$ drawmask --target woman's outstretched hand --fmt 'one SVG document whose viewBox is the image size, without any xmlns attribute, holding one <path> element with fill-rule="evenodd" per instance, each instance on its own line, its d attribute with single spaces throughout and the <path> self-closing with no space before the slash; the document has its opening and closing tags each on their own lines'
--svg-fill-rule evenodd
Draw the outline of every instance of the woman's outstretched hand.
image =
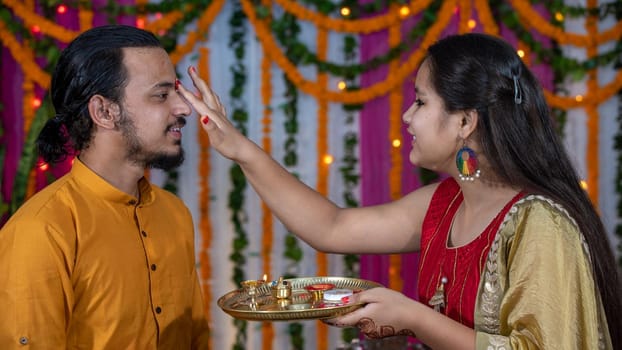
<svg viewBox="0 0 622 350">
<path fill-rule="evenodd" d="M 199 76 L 193 67 L 189 67 L 188 73 L 199 94 L 192 93 L 181 84 L 177 85 L 178 91 L 191 105 L 198 115 L 200 120 L 201 125 L 208 135 L 210 142 L 210 146 L 214 148 L 224 156 L 230 159 L 237 160 L 240 158 L 240 146 L 246 141 L 250 142 L 245 136 L 238 131 L 235 127 L 227 118 L 226 111 L 219 98 Z"/>
<path fill-rule="evenodd" d="M 353 295 L 342 301 L 349 303 L 363 303 L 367 305 L 348 314 L 335 318 L 324 320 L 324 322 L 330 325 L 340 327 L 358 327 L 368 338 L 381 338 L 398 335 L 416 336 L 414 332 L 411 328 L 409 320 L 416 316 L 412 315 L 412 307 L 415 301 L 396 291 L 385 288 L 374 288 Z"/>
</svg>

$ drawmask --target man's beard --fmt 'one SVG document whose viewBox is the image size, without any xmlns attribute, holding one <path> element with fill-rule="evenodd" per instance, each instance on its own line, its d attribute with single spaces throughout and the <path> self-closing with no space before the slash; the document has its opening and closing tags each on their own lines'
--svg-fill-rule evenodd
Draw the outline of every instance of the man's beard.
<svg viewBox="0 0 622 350">
<path fill-rule="evenodd" d="M 117 126 L 121 131 L 127 145 L 126 158 L 130 161 L 145 168 L 152 168 L 165 170 L 165 171 L 173 169 L 181 165 L 185 159 L 184 154 L 184 150 L 180 147 L 178 154 L 172 154 L 148 152 L 145 151 L 137 135 L 134 123 L 125 111 L 122 111 L 122 116 Z M 185 124 L 185 118 L 181 123 Z"/>
</svg>

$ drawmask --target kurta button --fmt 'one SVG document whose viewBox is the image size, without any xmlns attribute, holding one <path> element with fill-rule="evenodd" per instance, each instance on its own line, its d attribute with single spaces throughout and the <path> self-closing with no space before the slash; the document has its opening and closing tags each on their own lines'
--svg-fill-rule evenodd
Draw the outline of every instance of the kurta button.
<svg viewBox="0 0 622 350">
<path fill-rule="evenodd" d="M 147 233 L 145 231 L 141 231 L 142 236 L 147 237 Z"/>
<path fill-rule="evenodd" d="M 20 337 L 19 342 L 19 343 L 23 345 L 27 345 L 28 343 L 29 342 L 27 337 Z"/>
<path fill-rule="evenodd" d="M 151 270 L 154 271 L 155 271 L 157 267 L 156 264 L 152 264 L 151 266 Z"/>
<path fill-rule="evenodd" d="M 161 306 L 160 308 L 159 306 L 155 308 L 156 313 L 159 314 L 162 312 Z"/>
</svg>

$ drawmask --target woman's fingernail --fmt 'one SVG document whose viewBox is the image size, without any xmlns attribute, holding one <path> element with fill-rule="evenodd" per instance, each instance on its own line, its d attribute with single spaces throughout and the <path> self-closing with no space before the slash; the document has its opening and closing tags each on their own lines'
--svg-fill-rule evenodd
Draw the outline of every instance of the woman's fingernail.
<svg viewBox="0 0 622 350">
<path fill-rule="evenodd" d="M 180 83 L 179 79 L 176 79 L 175 82 L 175 91 L 179 91 L 179 87 L 181 83 Z"/>
<path fill-rule="evenodd" d="M 208 124 L 209 120 L 209 117 L 207 116 L 202 116 L 201 118 L 201 122 L 204 124 Z"/>
<path fill-rule="evenodd" d="M 342 297 L 341 300 L 343 303 L 348 303 L 350 299 L 350 297 L 348 296 L 344 296 L 346 297 Z"/>
<path fill-rule="evenodd" d="M 190 68 L 191 72 L 196 73 L 196 70 L 194 66 L 190 66 Z"/>
</svg>

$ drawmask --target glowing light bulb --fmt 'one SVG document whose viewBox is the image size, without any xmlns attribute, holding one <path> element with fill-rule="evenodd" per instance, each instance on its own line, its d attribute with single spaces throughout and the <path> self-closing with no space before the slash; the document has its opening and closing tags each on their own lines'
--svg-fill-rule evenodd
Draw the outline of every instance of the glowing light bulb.
<svg viewBox="0 0 622 350">
<path fill-rule="evenodd" d="M 399 11 L 401 17 L 406 17 L 410 14 L 410 10 L 408 6 L 402 6 Z"/>
<path fill-rule="evenodd" d="M 575 98 L 576 101 L 579 102 L 583 101 L 583 96 L 581 95 L 576 95 Z"/>
<path fill-rule="evenodd" d="M 394 139 L 392 142 L 392 146 L 395 148 L 399 148 L 401 145 L 401 140 L 398 139 Z"/>
<path fill-rule="evenodd" d="M 351 12 L 350 8 L 346 7 L 342 7 L 340 10 L 340 14 L 344 17 L 346 17 L 350 16 Z"/>
<path fill-rule="evenodd" d="M 333 163 L 334 159 L 332 155 L 324 155 L 323 159 L 323 163 L 326 165 L 329 165 Z"/>
<path fill-rule="evenodd" d="M 477 22 L 475 20 L 471 19 L 469 19 L 467 23 L 467 25 L 469 29 L 473 29 L 477 26 Z"/>
<path fill-rule="evenodd" d="M 32 102 L 32 106 L 35 108 L 37 108 L 41 106 L 41 100 L 38 98 L 33 98 Z"/>
<path fill-rule="evenodd" d="M 33 33 L 40 33 L 41 31 L 40 27 L 36 25 L 34 25 L 31 29 Z"/>
<path fill-rule="evenodd" d="M 59 5 L 57 8 L 57 13 L 59 14 L 63 14 L 67 12 L 67 7 L 64 5 Z"/>
<path fill-rule="evenodd" d="M 564 19 L 564 15 L 560 12 L 556 12 L 554 16 L 555 18 L 558 22 L 562 22 Z"/>
<path fill-rule="evenodd" d="M 339 81 L 341 82 L 338 82 L 337 86 L 339 90 L 345 90 L 347 88 L 347 84 L 343 81 Z"/>
<path fill-rule="evenodd" d="M 41 171 L 45 171 L 49 169 L 49 167 L 48 163 L 43 162 L 38 165 L 38 169 Z"/>
<path fill-rule="evenodd" d="M 588 185 L 586 181 L 585 180 L 581 180 L 580 183 L 580 185 L 583 190 L 587 190 L 588 189 Z"/>
<path fill-rule="evenodd" d="M 522 58 L 525 56 L 525 51 L 521 49 L 520 49 L 518 50 L 517 51 L 517 55 Z"/>
<path fill-rule="evenodd" d="M 140 18 L 136 20 L 136 26 L 137 28 L 144 29 L 145 27 L 145 20 L 142 18 Z"/>
</svg>

